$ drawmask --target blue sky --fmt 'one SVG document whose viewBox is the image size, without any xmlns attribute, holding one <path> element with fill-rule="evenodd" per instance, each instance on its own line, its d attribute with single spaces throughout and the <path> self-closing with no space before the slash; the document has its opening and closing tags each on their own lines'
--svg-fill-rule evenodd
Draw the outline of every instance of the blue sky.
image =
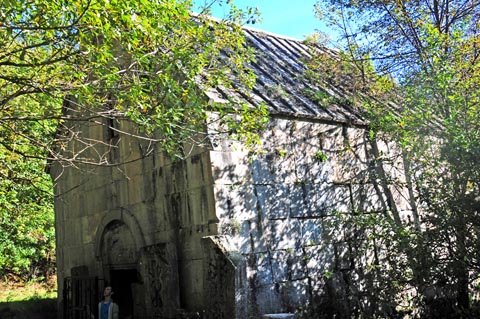
<svg viewBox="0 0 480 319">
<path fill-rule="evenodd" d="M 299 39 L 304 39 L 305 36 L 313 34 L 315 30 L 321 28 L 321 24 L 314 16 L 313 6 L 317 0 L 234 0 L 235 5 L 240 8 L 251 7 L 256 7 L 260 10 L 263 22 L 249 26 L 259 29 L 282 35 L 288 36 Z M 227 13 L 227 6 L 213 5 L 213 15 L 218 18 L 224 17 Z M 195 0 L 194 3 L 198 5 L 203 5 L 205 0 Z"/>
</svg>

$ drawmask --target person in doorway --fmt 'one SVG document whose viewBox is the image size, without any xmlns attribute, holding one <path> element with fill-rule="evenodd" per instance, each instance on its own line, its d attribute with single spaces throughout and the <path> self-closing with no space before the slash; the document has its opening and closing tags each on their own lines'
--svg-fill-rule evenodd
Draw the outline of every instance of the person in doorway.
<svg viewBox="0 0 480 319">
<path fill-rule="evenodd" d="M 117 304 L 112 301 L 112 299 L 113 291 L 111 286 L 106 286 L 104 289 L 103 296 L 103 300 L 99 303 L 98 308 L 98 314 L 99 312 L 98 318 L 101 319 L 119 319 L 119 308 Z"/>
</svg>

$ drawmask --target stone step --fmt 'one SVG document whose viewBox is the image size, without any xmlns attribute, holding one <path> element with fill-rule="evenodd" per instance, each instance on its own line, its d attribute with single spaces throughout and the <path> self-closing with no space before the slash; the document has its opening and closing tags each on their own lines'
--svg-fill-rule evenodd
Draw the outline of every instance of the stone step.
<svg viewBox="0 0 480 319">
<path fill-rule="evenodd" d="M 295 315 L 291 313 L 278 313 L 276 314 L 265 314 L 261 317 L 263 318 L 274 319 L 290 319 L 295 318 Z"/>
</svg>

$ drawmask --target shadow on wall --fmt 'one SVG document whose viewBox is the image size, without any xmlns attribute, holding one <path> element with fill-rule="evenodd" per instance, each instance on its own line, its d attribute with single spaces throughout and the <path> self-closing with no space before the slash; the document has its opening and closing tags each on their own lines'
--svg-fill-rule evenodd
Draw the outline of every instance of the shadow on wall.
<svg viewBox="0 0 480 319">
<path fill-rule="evenodd" d="M 285 121 L 266 131 L 264 153 L 254 156 L 233 150 L 221 152 L 222 165 L 214 162 L 214 170 L 218 214 L 221 234 L 231 236 L 248 263 L 247 272 L 250 313 L 255 314 L 300 312 L 307 319 L 308 311 L 301 308 L 309 304 L 314 312 L 320 309 L 325 313 L 342 317 L 357 313 L 395 314 L 395 306 L 391 304 L 397 291 L 388 285 L 379 285 L 379 281 L 388 281 L 382 269 L 385 253 L 380 247 L 387 247 L 387 241 L 371 241 L 376 228 L 376 216 L 385 216 L 385 212 L 394 210 L 398 214 L 408 210 L 408 202 L 401 199 L 402 189 L 397 190 L 393 181 L 386 178 L 401 176 L 401 164 L 396 153 L 383 149 L 390 157 L 381 168 L 371 154 L 372 147 L 366 130 L 318 123 L 296 123 Z M 380 168 L 386 176 L 379 176 Z M 393 291 L 391 296 L 384 295 Z"/>
</svg>

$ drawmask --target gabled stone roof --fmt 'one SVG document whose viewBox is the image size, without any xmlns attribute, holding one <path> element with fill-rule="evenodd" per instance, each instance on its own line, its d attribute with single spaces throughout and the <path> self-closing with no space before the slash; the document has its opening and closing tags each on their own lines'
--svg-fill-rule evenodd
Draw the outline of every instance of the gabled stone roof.
<svg viewBox="0 0 480 319">
<path fill-rule="evenodd" d="M 333 57 L 337 54 L 335 51 L 310 43 L 249 28 L 244 28 L 245 36 L 250 46 L 254 48 L 256 60 L 251 66 L 257 77 L 256 84 L 249 95 L 220 88 L 208 92 L 209 96 L 217 99 L 225 99 L 227 95 L 247 102 L 255 106 L 265 102 L 271 114 L 302 118 L 310 118 L 324 121 L 353 124 L 364 126 L 367 122 L 359 109 L 348 103 L 334 102 L 344 100 L 352 95 L 340 87 L 336 87 L 326 81 L 313 84 L 305 79 L 306 66 L 304 62 L 311 57 L 313 53 L 329 54 Z M 305 91 L 316 92 L 321 91 L 332 98 L 332 102 L 327 105 L 321 105 L 310 98 Z"/>
</svg>

